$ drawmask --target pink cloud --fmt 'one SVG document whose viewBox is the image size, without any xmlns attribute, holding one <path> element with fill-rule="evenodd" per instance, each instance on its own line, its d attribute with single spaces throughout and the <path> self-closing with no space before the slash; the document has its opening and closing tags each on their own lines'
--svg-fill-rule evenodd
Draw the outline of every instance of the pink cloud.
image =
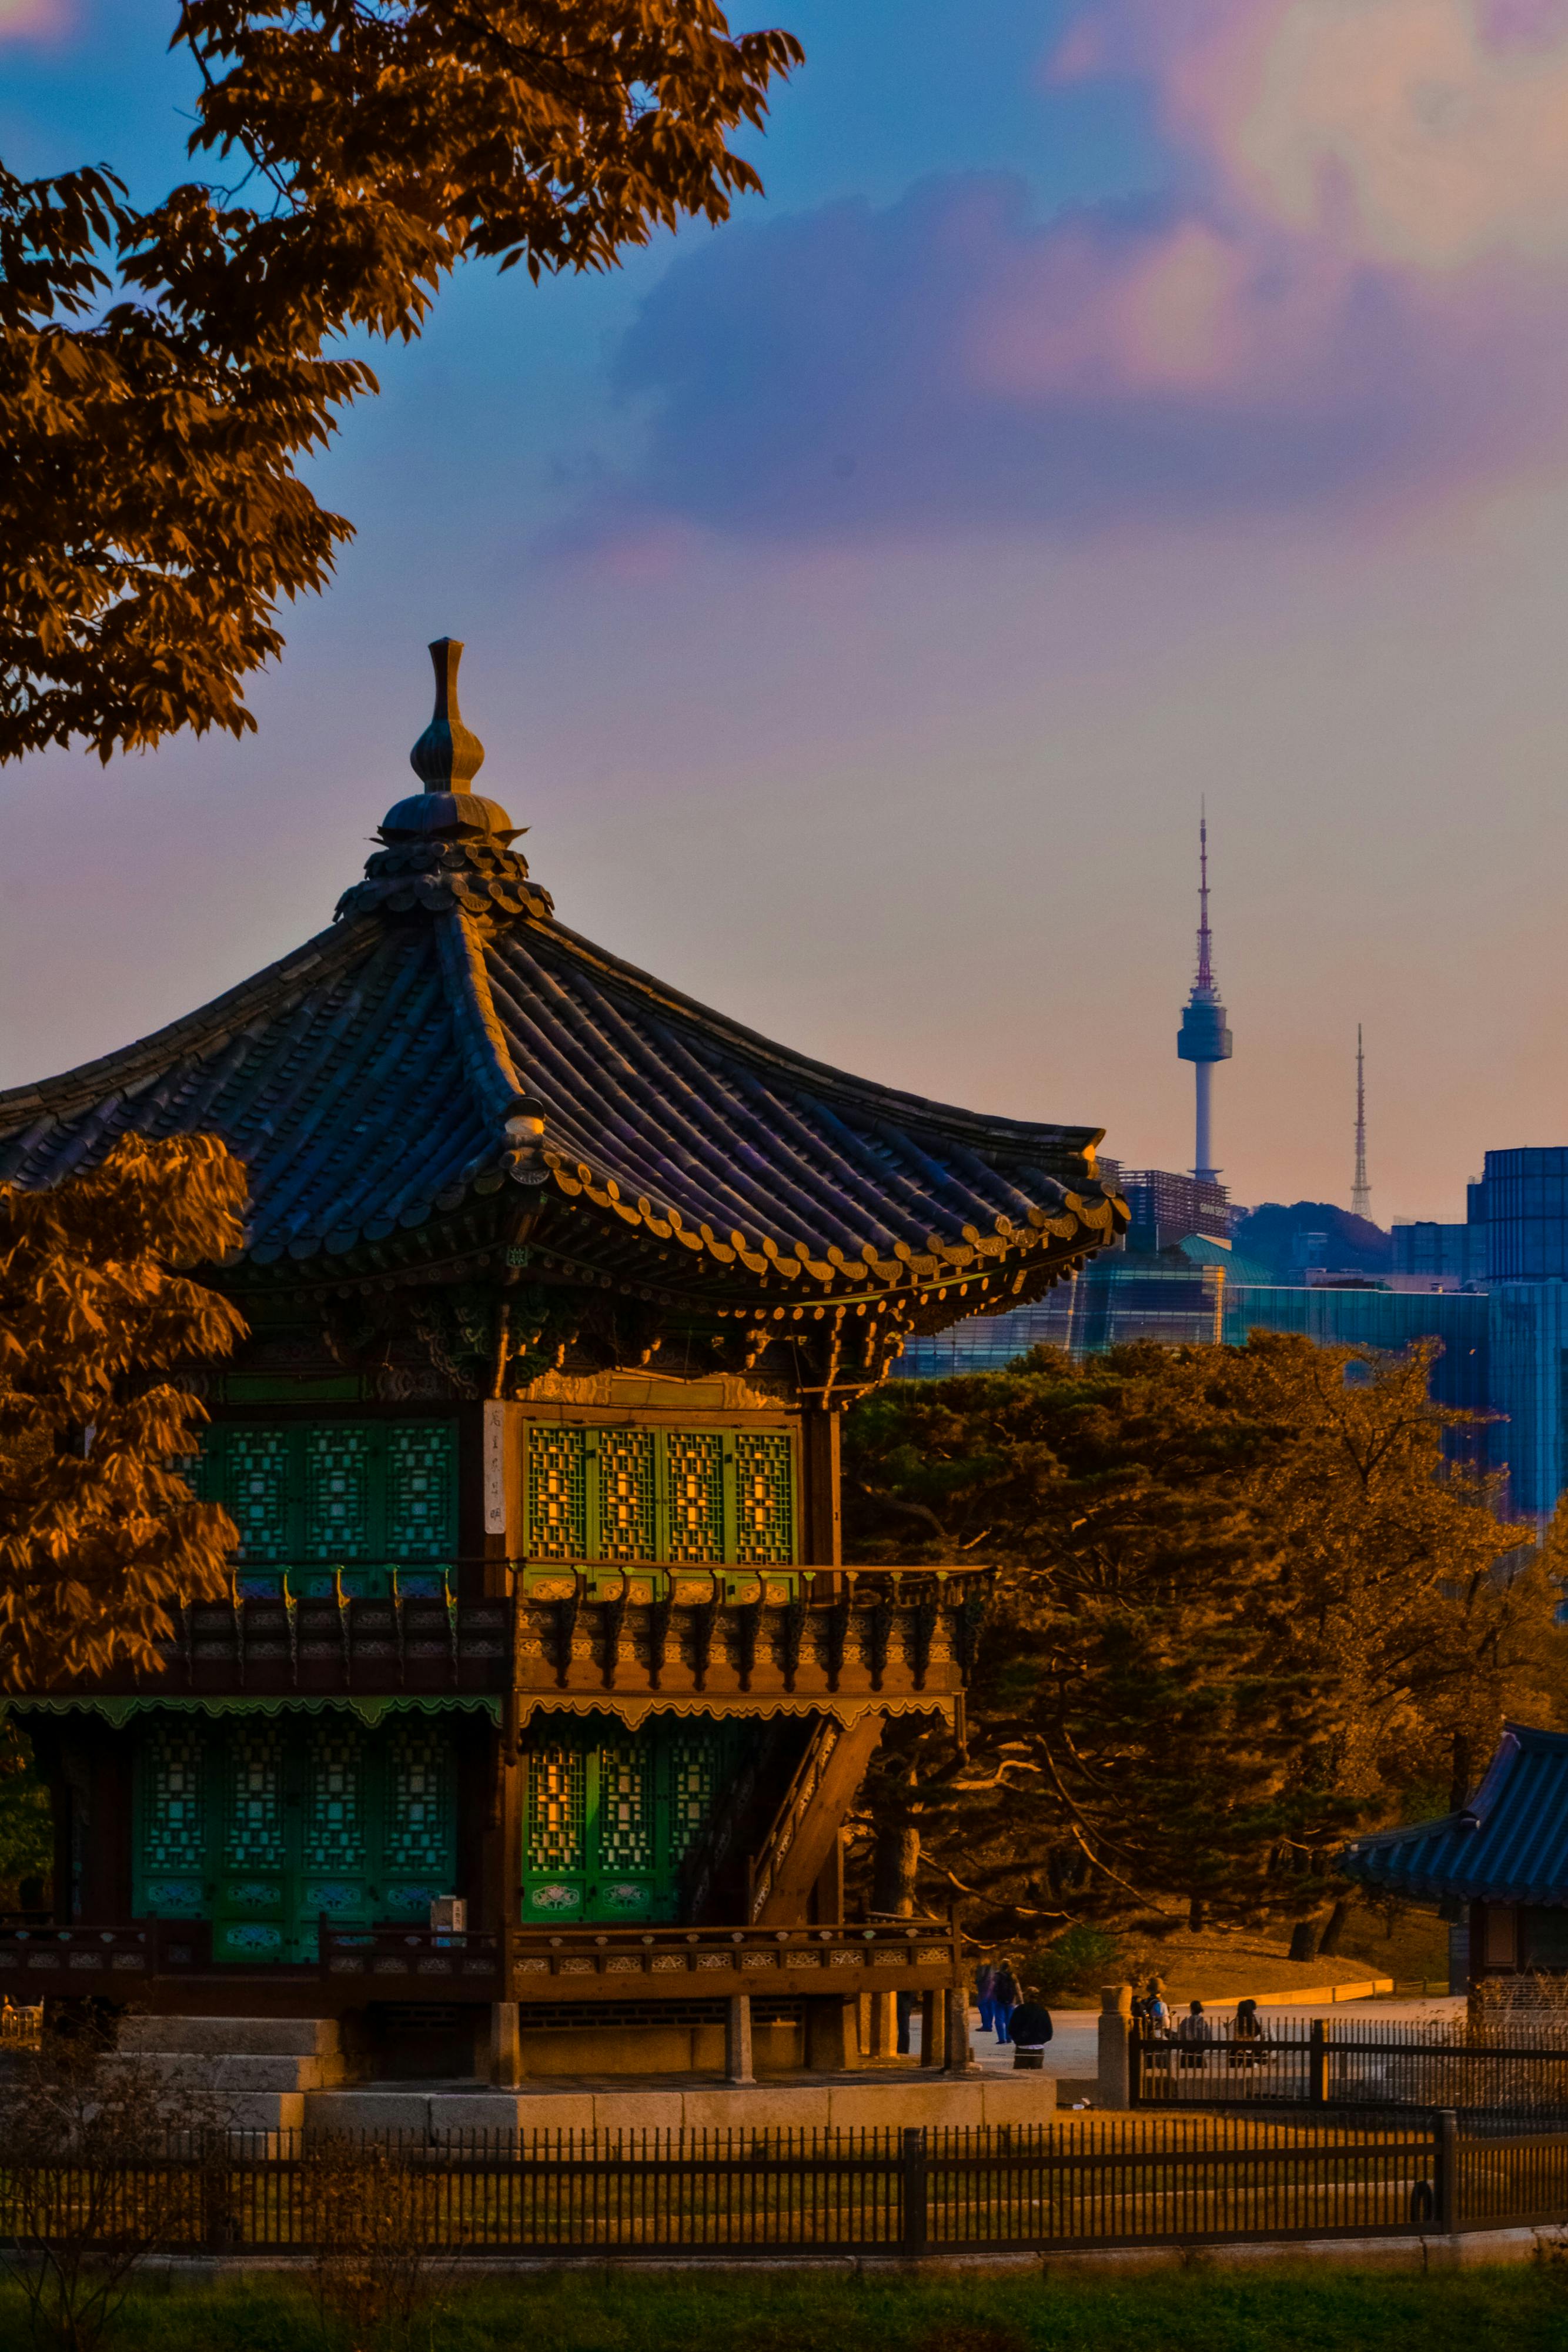
<svg viewBox="0 0 1568 2352">
<path fill-rule="evenodd" d="M 1179 166 L 1168 198 L 1034 219 L 1019 184 L 983 175 L 933 181 L 882 212 L 848 205 L 740 230 L 674 265 L 622 347 L 620 382 L 648 403 L 650 438 L 630 503 L 714 529 L 836 537 L 974 523 L 1084 527 L 1134 512 L 1218 512 L 1438 494 L 1559 453 L 1568 422 L 1568 0 L 1094 0 L 1044 63 L 1048 79 L 1139 73 L 1151 83 Z"/>
<path fill-rule="evenodd" d="M 75 13 L 72 0 L 0 0 L 0 46 L 9 41 L 49 40 L 61 37 L 71 29 Z"/>
</svg>

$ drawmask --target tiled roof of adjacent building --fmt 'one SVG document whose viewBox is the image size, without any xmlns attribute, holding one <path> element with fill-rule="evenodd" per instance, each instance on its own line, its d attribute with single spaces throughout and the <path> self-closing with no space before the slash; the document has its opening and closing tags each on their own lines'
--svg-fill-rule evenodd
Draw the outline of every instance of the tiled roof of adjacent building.
<svg viewBox="0 0 1568 2352">
<path fill-rule="evenodd" d="M 465 789 L 482 753 L 444 700 L 456 656 L 444 641 L 436 650 L 444 697 L 414 758 L 427 789 L 390 811 L 363 882 L 345 895 L 335 927 L 192 1015 L 120 1052 L 41 1084 L 0 1094 L 0 1180 L 44 1186 L 99 1160 L 120 1133 L 216 1132 L 247 1163 L 252 1187 L 247 1250 L 256 1262 L 340 1255 L 509 1182 L 576 1200 L 609 1219 L 728 1264 L 738 1258 L 831 1285 L 841 1276 L 937 1280 L 1042 1244 L 1050 1255 L 1108 1239 L 1124 1214 L 1092 1173 L 1098 1130 L 986 1118 L 854 1078 L 766 1040 L 565 929 L 517 852 L 505 812 Z"/>
<path fill-rule="evenodd" d="M 1477 1792 L 1465 1808 L 1438 1820 L 1361 1839 L 1347 1848 L 1343 1864 L 1348 1874 L 1394 1892 L 1427 1899 L 1446 1897 L 1542 1906 L 1568 1905 L 1568 1735 L 1510 1724 Z"/>
</svg>

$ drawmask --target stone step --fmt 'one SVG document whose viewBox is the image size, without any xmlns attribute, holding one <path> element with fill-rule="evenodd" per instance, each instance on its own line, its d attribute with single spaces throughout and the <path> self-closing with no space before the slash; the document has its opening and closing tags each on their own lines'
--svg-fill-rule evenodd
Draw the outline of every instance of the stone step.
<svg viewBox="0 0 1568 2352">
<path fill-rule="evenodd" d="M 329 2089 L 345 2081 L 347 2066 L 340 2054 L 318 2057 L 144 2052 L 137 2053 L 140 2063 L 155 2071 L 159 2079 L 170 2086 L 185 2085 L 194 2092 L 225 2095 L 246 2093 L 300 2093 Z"/>
<path fill-rule="evenodd" d="M 225 2119 L 232 2130 L 248 2134 L 298 2132 L 304 2126 L 306 2101 L 303 2092 L 251 2092 L 234 2098 Z M 248 2151 L 253 2155 L 281 2153 L 281 2149 L 253 2147 Z"/>
<path fill-rule="evenodd" d="M 124 2017 L 120 2023 L 118 2044 L 122 2051 L 138 2054 L 190 2057 L 338 2059 L 341 2049 L 336 2019 L 284 2019 L 169 2015 Z"/>
</svg>

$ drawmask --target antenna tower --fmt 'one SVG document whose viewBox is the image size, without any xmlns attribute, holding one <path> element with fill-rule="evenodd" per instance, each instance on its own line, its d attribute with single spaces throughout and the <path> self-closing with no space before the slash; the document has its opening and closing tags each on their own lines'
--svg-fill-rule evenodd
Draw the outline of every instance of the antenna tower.
<svg viewBox="0 0 1568 2352">
<path fill-rule="evenodd" d="M 1366 1169 L 1364 1076 L 1362 1026 L 1357 1024 L 1356 1083 L 1355 1164 L 1350 1211 L 1356 1216 L 1371 1219 L 1371 1193 Z"/>
<path fill-rule="evenodd" d="M 1177 1045 L 1178 1057 L 1195 1065 L 1195 1176 L 1201 1181 L 1217 1182 L 1220 1172 L 1212 1162 L 1211 1085 L 1213 1065 L 1231 1057 L 1232 1043 L 1226 1013 L 1214 979 L 1208 908 L 1206 808 L 1200 812 L 1200 918 L 1197 937 L 1197 968 L 1188 1001 L 1183 1011 Z"/>
</svg>

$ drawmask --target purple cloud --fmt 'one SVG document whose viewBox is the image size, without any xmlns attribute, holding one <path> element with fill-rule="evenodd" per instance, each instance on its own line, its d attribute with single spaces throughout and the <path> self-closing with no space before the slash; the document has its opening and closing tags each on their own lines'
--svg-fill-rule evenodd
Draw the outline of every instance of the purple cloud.
<svg viewBox="0 0 1568 2352">
<path fill-rule="evenodd" d="M 1093 527 L 1125 516 L 1199 516 L 1402 492 L 1437 478 L 1448 481 L 1555 435 L 1568 406 L 1568 327 L 1517 271 L 1436 284 L 1228 205 L 1100 208 L 1039 222 L 1019 181 L 992 175 L 932 180 L 882 211 L 855 202 L 731 232 L 677 260 L 620 347 L 617 387 L 646 406 L 645 453 L 614 506 L 738 534 L 846 536 L 975 527 Z"/>
</svg>

